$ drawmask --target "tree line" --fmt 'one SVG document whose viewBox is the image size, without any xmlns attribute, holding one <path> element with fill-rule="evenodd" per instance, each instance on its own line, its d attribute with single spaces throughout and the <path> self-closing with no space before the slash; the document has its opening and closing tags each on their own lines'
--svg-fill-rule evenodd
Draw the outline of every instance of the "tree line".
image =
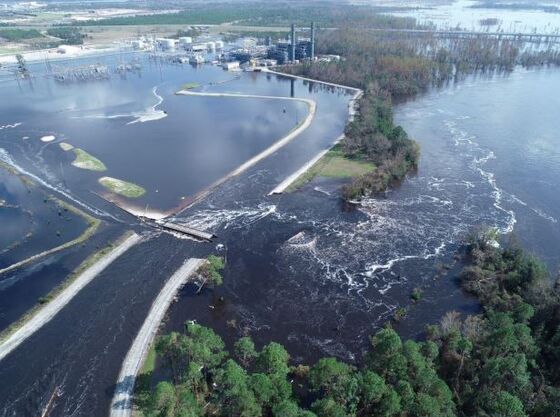
<svg viewBox="0 0 560 417">
<path fill-rule="evenodd" d="M 363 195 L 385 191 L 390 185 L 400 181 L 418 166 L 419 146 L 409 138 L 402 128 L 393 124 L 392 100 L 409 98 L 430 88 L 461 80 L 469 74 L 478 73 L 488 74 L 510 72 L 518 65 L 560 65 L 560 52 L 549 45 L 536 45 L 533 49 L 518 41 L 504 40 L 488 37 L 461 39 L 441 39 L 429 34 L 404 34 L 375 32 L 365 29 L 345 28 L 338 30 L 324 30 L 318 32 L 316 50 L 320 54 L 341 56 L 339 60 L 308 62 L 281 68 L 285 72 L 362 89 L 365 93 L 359 102 L 359 112 L 354 121 L 348 125 L 342 145 L 346 157 L 366 159 L 377 164 L 377 170 L 357 178 L 343 187 L 343 198 L 356 199 Z"/>
<path fill-rule="evenodd" d="M 158 338 L 156 348 L 162 366 L 169 371 L 169 378 L 137 398 L 137 404 L 146 417 L 244 416 L 303 417 L 470 417 L 554 417 L 560 414 L 560 284 L 553 285 L 546 268 L 512 242 L 503 248 L 497 247 L 491 233 L 474 234 L 467 244 L 468 265 L 461 275 L 462 287 L 478 296 L 483 308 L 483 313 L 462 318 L 457 312 L 450 312 L 436 325 L 428 326 L 426 341 L 404 340 L 388 325 L 371 337 L 368 351 L 357 366 L 331 357 L 319 359 L 313 366 L 291 363 L 289 354 L 282 345 L 272 341 L 258 350 L 250 336 L 241 337 L 229 352 L 220 337 L 210 329 L 191 322 L 186 323 L 184 333 L 175 332 Z"/>
<path fill-rule="evenodd" d="M 98 19 L 87 20 L 79 23 L 86 26 L 95 26 L 176 24 L 197 25 L 232 23 L 249 26 L 266 26 L 287 27 L 293 23 L 302 26 L 308 27 L 311 20 L 324 28 L 337 27 L 344 25 L 350 25 L 354 27 L 387 27 L 410 28 L 415 27 L 415 19 L 409 18 L 401 18 L 379 13 L 380 8 L 376 8 L 363 5 L 339 4 L 332 1 L 316 1 L 311 4 L 305 1 L 291 1 L 264 2 L 260 1 L 240 2 L 212 2 L 181 4 L 179 12 Z M 396 8 L 381 8 L 385 12 Z"/>
</svg>

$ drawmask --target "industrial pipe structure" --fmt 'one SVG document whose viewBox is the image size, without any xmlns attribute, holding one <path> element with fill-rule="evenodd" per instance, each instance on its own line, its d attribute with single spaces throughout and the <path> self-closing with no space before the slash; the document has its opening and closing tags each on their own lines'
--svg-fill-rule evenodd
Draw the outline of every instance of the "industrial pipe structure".
<svg viewBox="0 0 560 417">
<path fill-rule="evenodd" d="M 289 58 L 290 58 L 291 62 L 295 62 L 296 58 L 296 35 L 295 24 L 292 24 L 291 27 L 291 54 Z"/>
<path fill-rule="evenodd" d="M 310 49 L 310 59 L 313 60 L 314 60 L 315 56 L 315 26 L 314 22 L 311 22 L 311 26 L 310 31 L 311 31 L 310 36 L 310 40 L 311 44 Z"/>
</svg>

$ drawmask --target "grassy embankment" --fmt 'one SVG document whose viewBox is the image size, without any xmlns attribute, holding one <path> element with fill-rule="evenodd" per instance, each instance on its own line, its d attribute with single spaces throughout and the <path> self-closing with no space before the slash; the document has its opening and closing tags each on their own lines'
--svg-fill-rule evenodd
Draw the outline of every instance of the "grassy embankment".
<svg viewBox="0 0 560 417">
<path fill-rule="evenodd" d="M 92 266 L 113 249 L 127 239 L 131 235 L 131 231 L 127 231 L 119 238 L 114 242 L 110 243 L 103 248 L 87 257 L 74 271 L 72 271 L 64 281 L 52 290 L 45 296 L 40 298 L 37 305 L 32 308 L 19 319 L 2 332 L 0 334 L 0 343 L 7 339 L 11 335 L 24 325 L 28 321 L 38 313 L 42 307 L 52 301 L 70 285 L 85 271 Z"/>
<path fill-rule="evenodd" d="M 312 180 L 317 177 L 336 178 L 340 178 L 344 179 L 351 178 L 373 172 L 376 168 L 374 164 L 368 161 L 356 158 L 350 158 L 346 156 L 339 145 L 336 145 L 328 152 L 308 170 L 296 179 L 287 189 L 288 192 L 293 192 Z"/>
<path fill-rule="evenodd" d="M 98 180 L 100 184 L 112 192 L 123 196 L 129 198 L 137 198 L 145 194 L 146 190 L 142 187 L 136 184 L 110 177 L 103 177 Z"/>
<path fill-rule="evenodd" d="M 83 233 L 75 239 L 53 248 L 32 256 L 1 270 L 0 273 L 4 273 L 21 267 L 41 259 L 45 257 L 82 243 L 86 241 L 95 234 L 101 222 L 100 220 L 95 218 L 73 206 L 50 195 L 48 199 L 52 200 L 62 209 L 73 213 L 78 216 L 82 217 L 87 222 L 87 227 Z"/>
<path fill-rule="evenodd" d="M 16 269 L 27 264 L 35 261 L 52 254 L 71 247 L 75 245 L 80 244 L 86 241 L 95 234 L 101 222 L 100 220 L 86 213 L 74 206 L 53 196 L 49 196 L 46 198 L 53 201 L 63 210 L 68 211 L 84 219 L 87 225 L 87 227 L 83 233 L 75 239 L 48 250 L 32 256 L 9 267 L 7 269 Z M 27 187 L 31 187 L 36 186 L 34 182 L 26 176 L 22 174 L 13 167 L 5 163 L 0 161 L 0 167 L 12 174 L 17 176 Z M 2 270 L 6 273 L 6 269 Z"/>
</svg>

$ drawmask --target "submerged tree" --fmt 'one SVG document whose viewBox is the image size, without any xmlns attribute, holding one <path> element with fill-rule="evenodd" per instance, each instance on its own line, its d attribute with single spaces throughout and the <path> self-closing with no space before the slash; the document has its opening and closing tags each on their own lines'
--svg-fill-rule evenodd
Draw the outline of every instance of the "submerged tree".
<svg viewBox="0 0 560 417">
<path fill-rule="evenodd" d="M 20 54 L 16 54 L 17 65 L 19 73 L 24 77 L 27 77 L 29 74 L 29 72 L 25 58 Z"/>
<path fill-rule="evenodd" d="M 225 266 L 223 258 L 213 255 L 209 255 L 207 260 L 198 270 L 198 275 L 200 279 L 199 287 L 196 293 L 200 293 L 205 285 L 220 286 L 223 282 L 223 278 L 221 272 Z"/>
</svg>

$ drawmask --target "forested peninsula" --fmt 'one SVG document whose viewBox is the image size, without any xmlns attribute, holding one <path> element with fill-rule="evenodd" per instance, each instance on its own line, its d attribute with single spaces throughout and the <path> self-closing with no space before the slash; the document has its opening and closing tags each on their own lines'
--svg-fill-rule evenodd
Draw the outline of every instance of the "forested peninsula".
<svg viewBox="0 0 560 417">
<path fill-rule="evenodd" d="M 383 193 L 390 186 L 398 183 L 417 168 L 420 152 L 418 144 L 412 140 L 402 128 L 394 124 L 392 108 L 394 100 L 407 100 L 428 89 L 460 81 L 470 74 L 477 73 L 482 74 L 509 73 L 518 65 L 527 67 L 560 64 L 560 53 L 553 49 L 526 49 L 521 42 L 486 38 L 443 40 L 428 36 L 410 37 L 349 28 L 337 30 L 318 32 L 317 51 L 322 54 L 340 56 L 339 60 L 327 62 L 308 62 L 282 67 L 282 71 L 292 74 L 362 89 L 364 93 L 358 103 L 358 113 L 353 122 L 348 124 L 341 147 L 347 158 L 372 162 L 376 166 L 375 170 L 355 178 L 343 187 L 342 194 L 346 200 L 355 200 L 365 195 Z"/>
</svg>

